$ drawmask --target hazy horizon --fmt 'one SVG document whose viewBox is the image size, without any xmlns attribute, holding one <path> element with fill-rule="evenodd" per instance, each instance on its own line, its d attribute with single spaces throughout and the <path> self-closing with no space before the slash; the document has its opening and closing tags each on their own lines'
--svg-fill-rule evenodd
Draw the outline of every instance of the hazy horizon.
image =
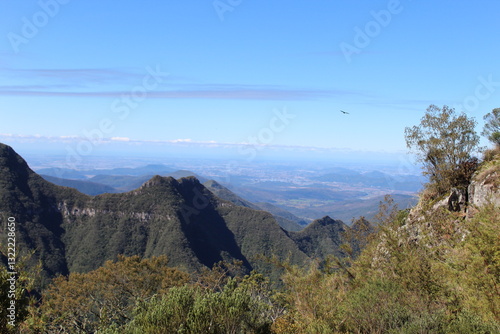
<svg viewBox="0 0 500 334">
<path fill-rule="evenodd" d="M 223 166 L 230 165 L 244 166 L 255 164 L 287 164 L 308 166 L 312 168 L 329 166 L 336 167 L 343 166 L 360 170 L 378 170 L 386 168 L 395 170 L 400 169 L 400 173 L 420 174 L 420 165 L 415 161 L 415 157 L 405 152 L 376 152 L 333 149 L 291 148 L 242 146 L 236 145 L 232 147 L 192 147 L 188 149 L 176 147 L 133 147 L 122 146 L 120 149 L 113 145 L 98 146 L 88 155 L 80 155 L 75 151 L 71 151 L 67 145 L 64 149 L 50 149 L 39 147 L 32 143 L 15 143 L 12 147 L 19 154 L 34 168 L 40 168 L 53 167 L 79 170 L 97 168 L 139 167 L 151 164 L 157 164 L 174 165 L 180 163 L 184 163 L 187 169 L 189 162 L 196 162 L 205 161 Z M 242 148 L 255 154 L 241 154 Z"/>
</svg>

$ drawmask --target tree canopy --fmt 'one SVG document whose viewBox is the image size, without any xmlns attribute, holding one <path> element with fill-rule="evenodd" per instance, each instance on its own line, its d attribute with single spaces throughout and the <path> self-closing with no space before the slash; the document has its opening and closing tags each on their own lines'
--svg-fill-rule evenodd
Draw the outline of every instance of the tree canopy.
<svg viewBox="0 0 500 334">
<path fill-rule="evenodd" d="M 500 146 L 500 108 L 495 108 L 489 113 L 484 116 L 485 124 L 483 130 L 481 134 L 486 137 L 493 143 L 497 146 Z"/>
<path fill-rule="evenodd" d="M 438 193 L 446 191 L 453 187 L 465 186 L 473 174 L 467 169 L 471 169 L 469 163 L 474 163 L 472 152 L 478 149 L 479 137 L 475 130 L 476 122 L 473 118 L 468 117 L 465 113 L 457 114 L 454 109 L 445 105 L 441 108 L 430 104 L 419 125 L 405 128 L 405 136 L 407 147 L 415 152 L 424 167 L 424 174 L 429 175 L 431 184 L 435 185 Z"/>
</svg>

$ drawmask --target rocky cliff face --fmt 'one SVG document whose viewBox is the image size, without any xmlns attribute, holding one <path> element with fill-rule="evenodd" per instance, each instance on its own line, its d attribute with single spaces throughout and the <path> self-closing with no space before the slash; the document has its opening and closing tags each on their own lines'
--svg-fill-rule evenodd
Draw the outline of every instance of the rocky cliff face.
<svg viewBox="0 0 500 334">
<path fill-rule="evenodd" d="M 400 226 L 392 231 L 399 243 L 412 243 L 417 244 L 421 243 L 427 247 L 432 247 L 445 244 L 452 240 L 463 240 L 468 234 L 467 222 L 471 220 L 477 212 L 489 204 L 500 209 L 500 156 L 497 159 L 484 163 L 474 175 L 468 187 L 464 189 L 451 189 L 447 195 L 438 199 L 429 197 L 425 193 L 421 195 L 418 204 L 411 209 L 407 217 L 402 221 Z M 384 251 L 386 247 L 383 241 L 380 246 L 380 258 L 384 258 Z"/>
<path fill-rule="evenodd" d="M 453 188 L 448 195 L 432 205 L 431 211 L 436 211 L 443 207 L 448 211 L 462 214 L 468 218 L 472 218 L 479 208 L 483 207 L 490 204 L 500 208 L 500 160 L 495 160 L 484 165 L 475 173 L 467 189 L 459 189 Z M 422 208 L 426 203 L 419 203 L 412 211 L 411 217 L 422 215 Z"/>
<path fill-rule="evenodd" d="M 472 181 L 468 188 L 469 203 L 467 213 L 470 218 L 477 209 L 490 203 L 500 208 L 500 189 L 499 185 L 500 181 L 500 175 L 498 166 L 493 165 L 478 172 Z"/>
</svg>

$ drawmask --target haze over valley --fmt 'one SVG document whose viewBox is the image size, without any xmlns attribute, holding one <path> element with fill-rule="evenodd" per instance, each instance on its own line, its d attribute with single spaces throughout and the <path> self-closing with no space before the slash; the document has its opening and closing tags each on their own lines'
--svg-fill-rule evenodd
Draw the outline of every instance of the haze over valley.
<svg viewBox="0 0 500 334">
<path fill-rule="evenodd" d="M 85 193 L 92 195 L 132 191 L 155 175 L 178 177 L 195 176 L 202 182 L 214 180 L 244 199 L 267 208 L 271 205 L 294 214 L 302 224 L 327 216 L 350 223 L 352 219 L 361 216 L 372 219 L 378 209 L 378 204 L 386 194 L 392 195 L 401 208 L 406 208 L 415 203 L 417 194 L 421 189 L 426 180 L 410 161 L 402 159 L 397 163 L 344 162 L 332 163 L 313 161 L 280 161 L 266 160 L 254 161 L 250 163 L 224 159 L 174 159 L 147 158 L 95 157 L 89 158 L 95 168 L 78 170 L 57 166 L 57 161 L 63 161 L 62 157 L 40 157 L 28 155 L 28 159 L 36 171 L 48 180 L 57 184 L 74 187 Z M 151 160 L 156 164 L 148 164 Z"/>
</svg>

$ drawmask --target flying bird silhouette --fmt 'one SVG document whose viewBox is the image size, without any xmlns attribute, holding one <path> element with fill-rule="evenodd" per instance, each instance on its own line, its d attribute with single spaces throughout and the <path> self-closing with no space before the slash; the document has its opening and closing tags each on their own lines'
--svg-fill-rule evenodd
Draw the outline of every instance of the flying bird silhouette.
<svg viewBox="0 0 500 334">
<path fill-rule="evenodd" d="M 349 113 L 342 110 L 339 110 L 344 114 L 349 114 Z"/>
</svg>

